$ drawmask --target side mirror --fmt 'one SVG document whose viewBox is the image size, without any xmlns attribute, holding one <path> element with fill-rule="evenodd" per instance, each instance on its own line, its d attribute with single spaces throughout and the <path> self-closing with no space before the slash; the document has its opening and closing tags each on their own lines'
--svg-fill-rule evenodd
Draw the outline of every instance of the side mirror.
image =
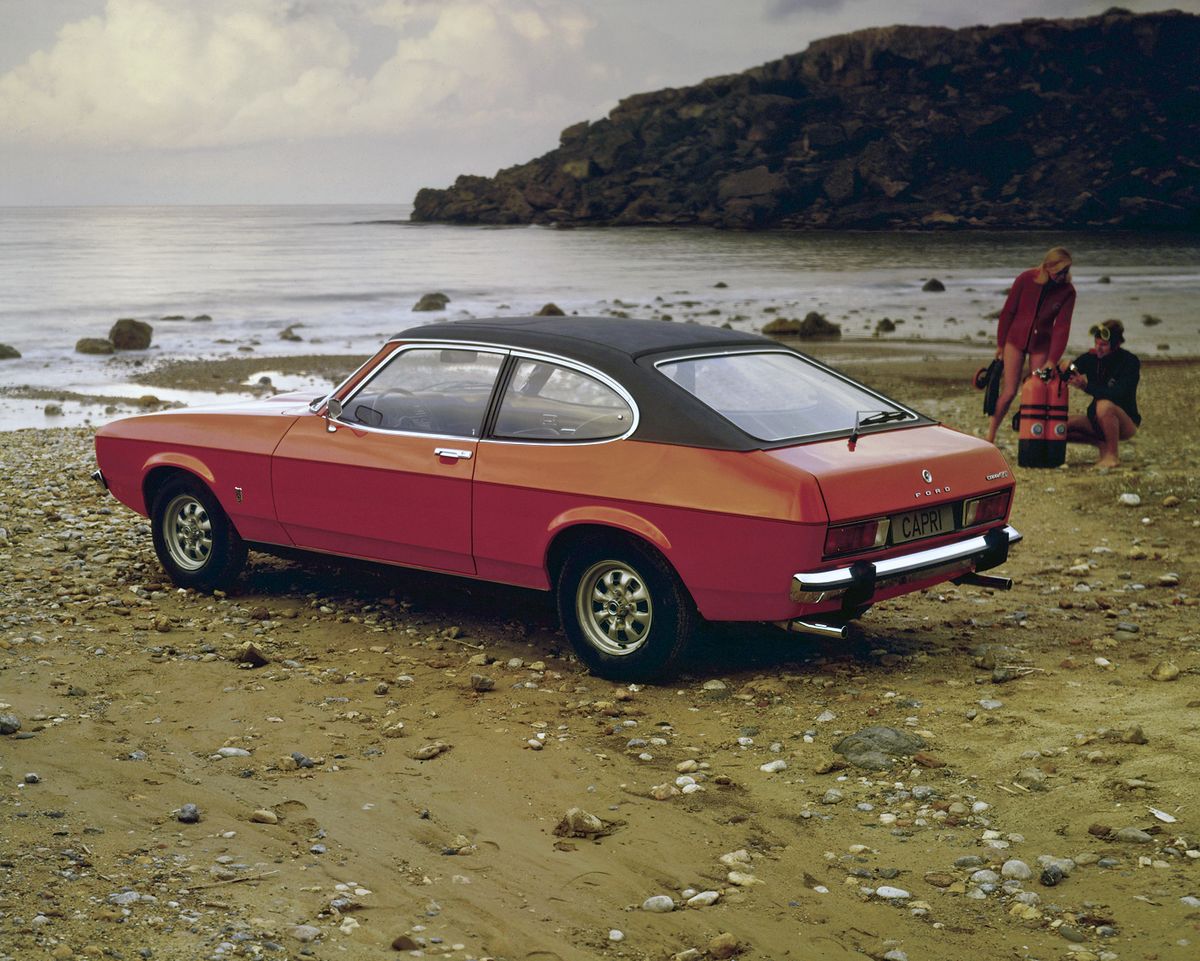
<svg viewBox="0 0 1200 961">
<path fill-rule="evenodd" d="M 336 398 L 330 398 L 326 405 L 326 416 L 325 418 L 328 432 L 336 432 L 336 426 L 332 423 L 331 418 L 335 419 L 339 419 L 343 412 L 343 406 L 340 400 Z"/>
</svg>

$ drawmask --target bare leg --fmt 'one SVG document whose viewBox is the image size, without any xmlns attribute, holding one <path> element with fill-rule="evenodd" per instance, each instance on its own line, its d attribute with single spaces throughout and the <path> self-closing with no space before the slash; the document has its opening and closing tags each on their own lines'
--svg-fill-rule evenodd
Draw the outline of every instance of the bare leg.
<svg viewBox="0 0 1200 961">
<path fill-rule="evenodd" d="M 1101 468 L 1119 467 L 1118 441 L 1131 438 L 1138 428 L 1121 408 L 1107 400 L 1099 400 L 1096 404 L 1096 420 L 1100 428 L 1102 436 L 1099 442 L 1100 455 L 1095 466 Z"/>
<path fill-rule="evenodd" d="M 1098 447 L 1102 442 L 1103 438 L 1096 434 L 1089 419 L 1084 415 L 1075 415 L 1068 420 L 1066 439 L 1068 443 L 1083 443 Z"/>
<path fill-rule="evenodd" d="M 1025 356 L 1021 348 L 1006 343 L 1003 354 L 1004 372 L 1002 385 L 998 395 L 994 412 L 989 423 L 987 441 L 994 444 L 998 430 L 1006 415 L 1013 400 L 1017 395 L 1022 378 Z"/>
</svg>

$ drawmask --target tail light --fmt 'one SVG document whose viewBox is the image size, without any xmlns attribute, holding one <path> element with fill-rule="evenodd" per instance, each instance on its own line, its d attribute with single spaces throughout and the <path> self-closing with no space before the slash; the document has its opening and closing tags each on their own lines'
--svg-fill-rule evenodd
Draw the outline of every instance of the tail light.
<svg viewBox="0 0 1200 961">
<path fill-rule="evenodd" d="M 846 554 L 881 547 L 886 543 L 890 522 L 888 518 L 877 518 L 871 520 L 829 528 L 825 537 L 824 551 L 826 556 Z"/>
<path fill-rule="evenodd" d="M 963 528 L 1003 519 L 1007 513 L 1011 492 L 1006 490 L 983 497 L 965 501 L 963 509 Z"/>
</svg>

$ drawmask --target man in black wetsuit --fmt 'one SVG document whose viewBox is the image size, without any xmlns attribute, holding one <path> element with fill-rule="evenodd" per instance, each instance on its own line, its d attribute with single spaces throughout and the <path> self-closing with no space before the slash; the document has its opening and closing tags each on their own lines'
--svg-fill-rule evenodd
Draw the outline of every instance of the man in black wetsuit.
<svg viewBox="0 0 1200 961">
<path fill-rule="evenodd" d="M 1118 441 L 1132 439 L 1141 421 L 1136 402 L 1136 392 L 1140 376 L 1140 362 L 1136 356 L 1123 348 L 1124 328 L 1120 320 L 1107 320 L 1089 329 L 1095 344 L 1092 350 L 1077 357 L 1070 367 L 1069 385 L 1085 392 L 1092 398 L 1085 414 L 1071 417 L 1068 422 L 1067 441 L 1094 445 L 1099 448 L 1100 455 L 1095 466 L 1099 468 L 1119 467 Z"/>
</svg>

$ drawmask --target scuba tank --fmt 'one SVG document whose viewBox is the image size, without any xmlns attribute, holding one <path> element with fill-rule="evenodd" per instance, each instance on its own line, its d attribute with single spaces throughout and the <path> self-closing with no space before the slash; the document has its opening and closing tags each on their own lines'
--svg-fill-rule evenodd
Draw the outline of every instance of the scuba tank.
<svg viewBox="0 0 1200 961">
<path fill-rule="evenodd" d="M 1064 371 L 1051 367 L 1052 374 L 1047 383 L 1046 401 L 1047 405 L 1047 416 L 1043 452 L 1043 467 L 1052 468 L 1062 466 L 1066 461 L 1068 408 L 1069 404 L 1067 377 Z"/>
<path fill-rule="evenodd" d="M 1050 366 L 1032 372 L 1022 385 L 1018 415 L 1019 426 L 1018 463 L 1021 467 L 1050 468 L 1061 466 L 1065 462 L 1066 448 L 1066 427 L 1068 402 L 1066 381 L 1056 367 Z"/>
<path fill-rule="evenodd" d="M 1048 378 L 1043 378 L 1043 370 L 1035 370 L 1024 382 L 1020 391 L 1018 418 L 1019 425 L 1018 466 L 1038 468 L 1042 467 L 1045 455 L 1045 438 L 1048 415 Z"/>
</svg>

